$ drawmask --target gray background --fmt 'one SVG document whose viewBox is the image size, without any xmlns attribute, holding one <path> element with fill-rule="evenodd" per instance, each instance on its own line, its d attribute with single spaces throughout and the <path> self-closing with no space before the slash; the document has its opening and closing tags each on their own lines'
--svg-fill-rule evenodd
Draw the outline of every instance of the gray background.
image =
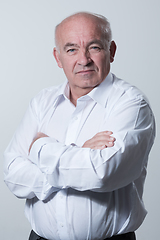
<svg viewBox="0 0 160 240">
<path fill-rule="evenodd" d="M 158 143 L 160 139 L 158 134 L 159 130 L 160 114 L 159 108 L 160 102 L 159 98 L 160 93 L 159 74 L 158 72 L 160 68 L 159 60 L 160 52 L 160 4 L 159 0 L 99 0 L 83 0 L 79 1 L 71 0 L 66 1 L 42 0 L 0 0 L 0 81 L 1 85 L 0 90 L 0 134 L 1 138 L 0 147 L 0 169 L 3 170 L 3 153 L 22 117 L 26 109 L 31 98 L 43 88 L 53 85 L 56 85 L 64 81 L 64 75 L 62 70 L 58 68 L 52 55 L 52 51 L 54 46 L 54 27 L 65 17 L 77 11 L 90 11 L 105 15 L 110 20 L 113 33 L 113 37 L 118 46 L 115 62 L 112 65 L 112 70 L 118 77 L 122 78 L 138 87 L 148 96 L 156 118 L 157 126 L 157 137 L 153 148 L 150 155 L 148 170 L 148 176 L 146 181 L 144 198 L 148 214 L 142 226 L 137 232 L 137 240 L 144 240 L 159 239 L 159 221 L 160 209 L 159 205 L 160 201 L 159 184 L 160 178 L 159 173 L 160 165 L 158 147 Z M 1 171 L 0 178 L 0 187 L 1 191 L 0 204 L 0 238 L 4 240 L 27 240 L 30 230 L 30 226 L 24 215 L 24 200 L 20 200 L 13 196 L 9 191 L 3 182 L 3 171 Z"/>
</svg>

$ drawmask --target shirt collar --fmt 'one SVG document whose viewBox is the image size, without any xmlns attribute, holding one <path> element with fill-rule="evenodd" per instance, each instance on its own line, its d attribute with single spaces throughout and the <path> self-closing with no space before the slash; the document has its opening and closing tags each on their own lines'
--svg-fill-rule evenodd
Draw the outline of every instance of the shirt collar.
<svg viewBox="0 0 160 240">
<path fill-rule="evenodd" d="M 88 95 L 89 96 L 96 102 L 103 106 L 104 107 L 105 107 L 107 102 L 110 91 L 113 81 L 113 77 L 111 73 L 109 73 L 103 82 L 92 90 Z"/>
<path fill-rule="evenodd" d="M 64 83 L 59 86 L 56 96 L 56 100 L 57 99 L 63 96 L 64 98 L 69 99 L 69 91 L 70 93 L 69 86 L 67 79 Z"/>
<path fill-rule="evenodd" d="M 82 96 L 82 98 L 87 100 L 89 96 L 89 98 L 90 98 L 104 107 L 106 106 L 107 101 L 110 91 L 110 87 L 112 86 L 113 78 L 112 74 L 110 72 L 105 79 L 101 84 L 96 87 L 90 92 L 85 96 Z M 62 97 L 62 95 L 65 99 L 69 100 L 69 98 L 70 90 L 68 81 L 66 80 L 60 87 L 57 93 L 57 97 L 56 98 Z"/>
</svg>

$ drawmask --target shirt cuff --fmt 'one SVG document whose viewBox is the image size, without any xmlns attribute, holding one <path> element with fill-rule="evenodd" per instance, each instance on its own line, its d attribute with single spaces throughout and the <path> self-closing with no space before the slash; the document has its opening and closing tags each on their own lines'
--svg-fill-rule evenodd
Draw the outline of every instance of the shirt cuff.
<svg viewBox="0 0 160 240">
<path fill-rule="evenodd" d="M 43 137 L 38 139 L 33 143 L 31 150 L 30 149 L 29 159 L 30 161 L 38 166 L 38 164 L 39 154 L 41 150 L 43 147 L 44 146 L 49 143 L 54 143 L 58 142 L 53 138 L 47 137 Z"/>
</svg>

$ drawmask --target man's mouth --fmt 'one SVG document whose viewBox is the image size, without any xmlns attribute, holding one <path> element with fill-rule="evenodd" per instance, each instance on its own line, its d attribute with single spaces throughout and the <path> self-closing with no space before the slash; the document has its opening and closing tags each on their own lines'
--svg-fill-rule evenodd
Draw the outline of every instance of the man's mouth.
<svg viewBox="0 0 160 240">
<path fill-rule="evenodd" d="M 85 70 L 81 70 L 76 72 L 76 74 L 83 74 L 81 75 L 85 74 L 89 74 L 95 71 L 94 69 L 89 69 Z"/>
</svg>

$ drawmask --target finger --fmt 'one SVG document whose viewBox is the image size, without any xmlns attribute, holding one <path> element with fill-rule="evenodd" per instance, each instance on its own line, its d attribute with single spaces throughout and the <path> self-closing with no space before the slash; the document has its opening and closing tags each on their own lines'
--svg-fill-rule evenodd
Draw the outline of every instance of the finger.
<svg viewBox="0 0 160 240">
<path fill-rule="evenodd" d="M 99 150 L 97 149 L 102 150 L 106 148 L 106 145 L 102 145 L 104 146 L 95 146 L 90 149 Z"/>
<path fill-rule="evenodd" d="M 92 143 L 96 145 L 98 143 L 100 145 L 106 145 L 106 144 L 115 142 L 116 139 L 113 137 L 107 136 L 103 135 L 105 136 L 100 136 L 93 139 L 92 142 Z"/>
<path fill-rule="evenodd" d="M 101 131 L 103 132 L 99 132 L 92 138 L 102 136 L 106 136 L 107 135 L 108 136 L 114 133 L 111 131 Z"/>
<path fill-rule="evenodd" d="M 96 134 L 103 135 L 112 135 L 114 133 L 111 131 L 103 131 Z"/>
<path fill-rule="evenodd" d="M 105 145 L 104 145 L 100 147 L 100 150 L 102 150 L 108 147 Z"/>
<path fill-rule="evenodd" d="M 114 142 L 109 142 L 105 145 L 108 147 L 113 147 L 114 146 Z"/>
</svg>

